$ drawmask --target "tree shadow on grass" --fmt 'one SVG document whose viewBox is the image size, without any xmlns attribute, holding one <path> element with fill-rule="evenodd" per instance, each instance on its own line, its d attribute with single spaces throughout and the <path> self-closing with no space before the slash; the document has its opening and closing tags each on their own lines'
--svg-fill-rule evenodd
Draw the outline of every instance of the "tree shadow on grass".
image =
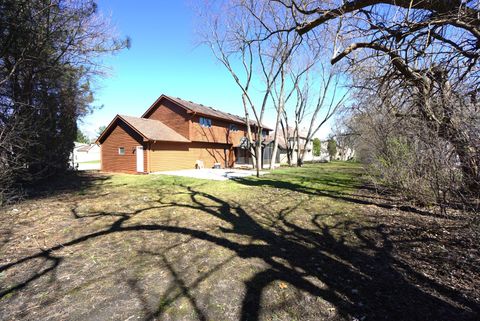
<svg viewBox="0 0 480 321">
<path fill-rule="evenodd" d="M 313 196 L 321 196 L 356 204 L 363 205 L 371 205 L 385 209 L 396 209 L 405 212 L 413 213 L 423 216 L 430 217 L 455 219 L 455 217 L 449 217 L 429 211 L 420 209 L 407 205 L 400 205 L 398 206 L 392 202 L 393 200 L 383 197 L 384 198 L 373 197 L 366 195 L 360 195 L 352 193 L 348 193 L 333 189 L 320 189 L 303 184 L 299 184 L 286 181 L 276 180 L 265 178 L 235 178 L 234 180 L 238 183 L 249 186 L 263 186 L 272 187 L 280 189 L 284 189 Z M 326 185 L 345 188 L 350 188 L 355 187 L 361 189 L 371 190 L 371 187 L 362 185 L 340 184 L 331 185 L 327 183 Z M 316 182 L 319 180 L 308 180 L 306 178 L 303 182 Z"/>
<path fill-rule="evenodd" d="M 52 196 L 70 193 L 90 193 L 98 191 L 101 184 L 105 184 L 110 180 L 111 176 L 103 173 L 88 171 L 68 171 L 66 173 L 40 181 L 33 185 L 25 189 L 25 199 L 35 199 Z"/>
<path fill-rule="evenodd" d="M 244 294 L 240 309 L 240 320 L 258 320 L 263 316 L 273 312 L 264 308 L 262 299 L 265 289 L 275 282 L 284 282 L 299 290 L 326 301 L 334 306 L 341 319 L 378 320 L 476 320 L 480 311 L 479 303 L 457 291 L 443 285 L 415 270 L 394 255 L 393 248 L 396 242 L 411 243 L 432 241 L 424 237 L 402 239 L 400 233 L 390 231 L 383 225 L 363 226 L 351 221 L 344 221 L 328 226 L 320 214 L 311 216 L 311 228 L 305 228 L 289 218 L 297 205 L 291 206 L 277 212 L 273 211 L 261 214 L 240 204 L 185 186 L 185 191 L 190 198 L 188 202 L 168 201 L 160 195 L 158 199 L 147 207 L 129 212 L 111 212 L 89 213 L 90 217 L 103 216 L 118 217 L 109 227 L 71 240 L 18 260 L 0 266 L 0 273 L 7 270 L 36 259 L 45 259 L 45 266 L 23 281 L 0 292 L 0 299 L 14 291 L 20 292 L 37 279 L 54 272 L 62 262 L 62 257 L 54 252 L 86 241 L 112 234 L 138 231 L 163 232 L 187 236 L 232 251 L 236 258 L 261 260 L 266 267 L 244 282 Z M 215 232 L 169 224 L 134 224 L 128 221 L 142 212 L 158 208 L 175 209 L 181 208 L 199 211 L 205 215 L 214 217 L 223 223 Z M 166 252 L 152 252 L 145 255 L 158 256 L 174 279 L 174 283 L 177 293 L 172 295 L 173 288 L 167 290 L 159 302 L 171 303 L 180 298 L 186 298 L 193 308 L 197 319 L 208 320 L 208 311 L 197 303 L 194 290 L 205 278 L 210 277 L 222 268 L 222 264 L 213 267 L 193 282 L 185 282 L 170 261 Z M 145 305 L 145 318 L 151 320 L 161 317 L 165 312 L 165 304 L 160 304 L 154 311 Z M 130 290 L 145 302 L 136 280 L 129 280 Z M 342 231 L 352 231 L 358 243 L 352 244 L 342 237 Z M 238 237 L 260 242 L 240 242 Z M 313 305 L 307 309 L 322 314 Z M 292 189 L 284 183 L 278 184 Z M 283 302 L 276 302 L 279 307 Z"/>
</svg>

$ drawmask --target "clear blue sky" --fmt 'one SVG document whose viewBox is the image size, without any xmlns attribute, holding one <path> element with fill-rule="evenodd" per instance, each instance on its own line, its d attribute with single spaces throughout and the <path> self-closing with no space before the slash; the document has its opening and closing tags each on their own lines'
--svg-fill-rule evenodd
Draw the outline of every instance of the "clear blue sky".
<svg viewBox="0 0 480 321">
<path fill-rule="evenodd" d="M 95 105 L 103 105 L 103 107 L 84 118 L 78 125 L 88 135 L 93 137 L 96 130 L 99 126 L 108 124 L 116 114 L 125 114 L 138 117 L 163 93 L 217 108 L 234 114 L 243 115 L 240 92 L 233 80 L 224 67 L 216 61 L 209 48 L 199 45 L 195 33 L 194 11 L 188 1 L 193 0 L 158 1 L 100 0 L 98 3 L 100 12 L 110 18 L 120 37 L 129 36 L 132 40 L 132 48 L 103 59 L 103 63 L 109 67 L 110 76 L 98 80 Z M 275 113 L 271 106 L 266 112 L 265 123 L 273 125 Z M 325 128 L 318 136 L 323 137 L 327 135 L 329 129 Z"/>
</svg>

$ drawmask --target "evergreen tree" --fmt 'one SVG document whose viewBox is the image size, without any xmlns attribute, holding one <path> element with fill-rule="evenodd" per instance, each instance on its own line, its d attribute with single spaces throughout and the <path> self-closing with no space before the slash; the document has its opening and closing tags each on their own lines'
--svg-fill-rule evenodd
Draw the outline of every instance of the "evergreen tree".
<svg viewBox="0 0 480 321">
<path fill-rule="evenodd" d="M 314 156 L 320 156 L 321 154 L 321 143 L 320 139 L 316 138 L 314 138 L 313 141 L 313 152 Z"/>
</svg>

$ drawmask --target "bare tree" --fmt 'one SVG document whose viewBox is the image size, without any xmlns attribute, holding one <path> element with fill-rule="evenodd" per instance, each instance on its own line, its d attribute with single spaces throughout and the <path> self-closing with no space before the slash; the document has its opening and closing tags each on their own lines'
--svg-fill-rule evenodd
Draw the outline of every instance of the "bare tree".
<svg viewBox="0 0 480 321">
<path fill-rule="evenodd" d="M 295 114 L 299 107 L 298 104 L 302 100 L 299 100 L 300 86 L 308 86 L 308 73 L 315 65 L 319 55 L 311 56 L 308 51 L 304 51 L 309 47 L 303 46 L 301 50 L 297 49 L 295 55 L 286 60 L 281 69 L 281 73 L 274 85 L 272 92 L 272 101 L 276 111 L 276 117 L 272 156 L 270 165 L 270 169 L 274 169 L 275 165 L 276 156 L 278 152 L 278 143 L 280 135 L 280 128 L 282 128 L 282 134 L 286 143 L 288 163 L 292 166 L 292 150 L 290 132 L 288 129 L 288 120 L 289 111 L 286 106 L 292 101 L 296 100 Z"/>
<path fill-rule="evenodd" d="M 297 165 L 301 166 L 303 163 L 305 158 L 307 145 L 313 140 L 313 138 L 318 132 L 344 105 L 348 98 L 349 90 L 344 85 L 342 81 L 342 75 L 335 69 L 320 62 L 320 73 L 319 71 L 320 79 L 318 89 L 315 93 L 317 96 L 314 105 L 311 109 L 311 113 L 307 122 L 308 125 L 304 143 L 302 148 L 299 134 L 297 139 L 298 153 Z M 306 103 L 299 105 L 308 110 L 309 106 L 308 101 L 311 98 L 307 95 L 302 97 L 306 102 Z M 303 119 L 295 120 L 297 134 L 299 130 L 299 125 Z M 299 115 L 306 114 L 303 110 Z"/>
<path fill-rule="evenodd" d="M 350 129 L 344 123 L 344 118 L 343 119 L 341 115 L 336 119 L 334 128 L 332 128 L 333 137 L 337 143 L 337 148 L 341 154 L 341 160 L 352 160 L 355 156 L 355 140 L 356 136 L 354 132 L 350 131 Z"/>
<path fill-rule="evenodd" d="M 270 32 L 286 24 L 280 13 L 276 11 L 268 1 L 254 1 L 239 0 L 231 2 L 202 7 L 202 19 L 207 22 L 202 38 L 204 43 L 208 44 L 215 56 L 226 68 L 241 91 L 251 152 L 255 157 L 255 165 L 258 177 L 262 166 L 262 149 L 263 121 L 267 105 L 270 99 L 272 90 L 277 78 L 281 73 L 284 65 L 287 60 L 301 41 L 301 36 L 288 34 L 269 37 Z M 260 98 L 257 102 L 252 93 L 252 83 L 258 84 L 263 83 Z M 283 18 L 286 12 L 284 9 Z"/>
<path fill-rule="evenodd" d="M 340 72 L 336 69 L 332 68 L 316 56 L 315 59 L 310 63 L 301 64 L 299 68 L 291 68 L 289 72 L 291 88 L 283 102 L 283 105 L 279 105 L 280 99 L 274 99 L 278 106 L 284 106 L 276 109 L 282 111 L 282 118 L 280 124 L 287 149 L 287 156 L 290 166 L 293 162 L 293 156 L 296 156 L 295 162 L 299 167 L 303 164 L 306 154 L 307 147 L 317 133 L 335 114 L 339 112 L 346 102 L 348 97 L 349 89 L 344 86 L 344 81 Z M 290 116 L 292 116 L 293 127 L 289 123 Z M 286 85 L 282 83 L 280 89 L 283 89 Z M 292 102 L 291 106 L 288 102 Z"/>
<path fill-rule="evenodd" d="M 339 37 L 344 44 L 343 49 L 337 48 L 332 60 L 333 64 L 346 59 L 353 67 L 364 61 L 369 61 L 383 71 L 381 78 L 391 86 L 403 89 L 410 92 L 407 101 L 409 106 L 407 115 L 420 120 L 441 139 L 453 147 L 461 168 L 465 188 L 472 195 L 480 197 L 480 148 L 476 140 L 476 135 L 459 120 L 466 114 L 471 115 L 478 105 L 479 77 L 478 61 L 480 54 L 480 9 L 478 1 L 423 1 L 398 0 L 384 1 L 361 0 L 324 2 L 314 1 L 290 1 L 276 0 L 279 6 L 290 10 L 291 16 L 295 18 L 295 23 L 288 28 L 275 30 L 271 33 L 294 32 L 304 35 L 318 28 L 338 28 L 340 20 Z"/>
<path fill-rule="evenodd" d="M 392 190 L 406 199 L 418 204 L 425 205 L 436 204 L 442 206 L 453 205 L 464 196 L 460 192 L 461 180 L 461 170 L 456 166 L 457 158 L 452 146 L 444 141 L 438 139 L 436 132 L 423 125 L 422 119 L 412 119 L 408 117 L 398 117 L 397 112 L 402 109 L 402 101 L 396 97 L 396 93 L 383 90 L 382 96 L 364 91 L 358 99 L 357 105 L 346 118 L 347 130 L 343 131 L 350 143 L 354 143 L 357 156 L 367 167 L 370 180 L 380 190 Z M 387 104 L 391 108 L 384 108 Z"/>
</svg>

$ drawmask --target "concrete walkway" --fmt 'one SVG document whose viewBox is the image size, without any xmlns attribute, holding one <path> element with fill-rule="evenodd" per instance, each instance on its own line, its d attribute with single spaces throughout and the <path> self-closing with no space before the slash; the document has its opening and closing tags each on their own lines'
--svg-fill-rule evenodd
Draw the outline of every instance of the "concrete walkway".
<svg viewBox="0 0 480 321">
<path fill-rule="evenodd" d="M 256 175 L 256 171 L 252 170 L 230 169 L 190 169 L 188 170 L 167 171 L 151 173 L 153 174 L 164 175 L 169 175 L 187 177 L 202 179 L 215 180 L 222 181 L 230 179 L 240 178 L 249 176 Z M 263 171 L 259 173 L 262 175 L 267 174 L 268 172 Z"/>
</svg>

